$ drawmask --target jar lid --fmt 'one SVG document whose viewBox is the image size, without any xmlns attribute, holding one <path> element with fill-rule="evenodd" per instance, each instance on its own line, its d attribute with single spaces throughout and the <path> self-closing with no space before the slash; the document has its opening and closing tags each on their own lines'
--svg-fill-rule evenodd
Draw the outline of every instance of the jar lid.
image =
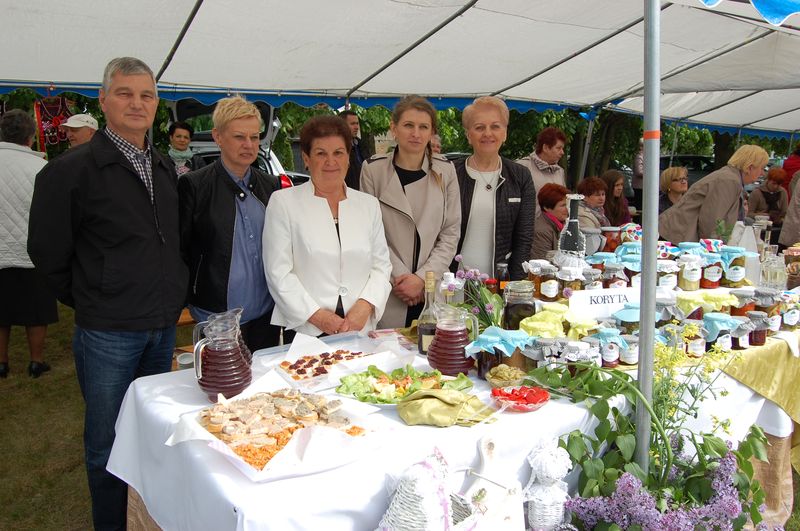
<svg viewBox="0 0 800 531">
<path fill-rule="evenodd" d="M 627 334 L 620 336 L 629 344 L 638 344 L 639 341 L 639 337 L 634 335 Z"/>
<path fill-rule="evenodd" d="M 556 344 L 556 340 L 552 338 L 537 338 L 535 341 L 535 345 L 542 347 L 543 346 L 552 346 Z"/>
<path fill-rule="evenodd" d="M 607 272 L 618 272 L 622 271 L 624 268 L 623 264 L 617 263 L 610 263 L 605 266 Z"/>
<path fill-rule="evenodd" d="M 594 257 L 602 260 L 616 258 L 616 254 L 612 252 L 598 252 L 591 255 Z"/>
<path fill-rule="evenodd" d="M 584 337 L 581 341 L 589 345 L 589 348 L 594 348 L 598 347 L 600 344 L 600 340 L 594 337 Z"/>
<path fill-rule="evenodd" d="M 732 317 L 728 314 L 726 314 L 719 312 L 708 312 L 703 315 L 704 320 L 715 321 L 727 321 Z"/>
<path fill-rule="evenodd" d="M 569 348 L 573 348 L 578 350 L 579 351 L 585 351 L 589 349 L 591 345 L 587 342 L 583 341 L 569 341 L 567 345 Z"/>
<path fill-rule="evenodd" d="M 745 288 L 741 289 L 734 289 L 729 292 L 738 298 L 752 298 L 755 294 L 755 290 L 752 288 Z"/>
<path fill-rule="evenodd" d="M 601 275 L 601 271 L 599 269 L 593 268 L 587 268 L 582 270 L 582 272 L 584 279 L 588 280 L 592 280 L 596 279 Z"/>
<path fill-rule="evenodd" d="M 484 281 L 484 284 L 489 285 L 495 285 L 498 283 L 497 279 L 493 278 L 489 278 Z"/>
<path fill-rule="evenodd" d="M 752 320 L 761 320 L 766 319 L 768 315 L 766 312 L 754 310 L 755 311 L 750 311 L 746 312 L 747 317 L 751 319 Z"/>
<path fill-rule="evenodd" d="M 603 232 L 620 232 L 622 228 L 615 226 L 603 226 L 599 229 Z"/>
<path fill-rule="evenodd" d="M 444 282 L 448 282 L 452 281 L 456 278 L 455 277 L 454 273 L 447 271 L 443 273 L 442 277 L 442 281 Z"/>
<path fill-rule="evenodd" d="M 552 265 L 543 265 L 541 268 L 541 274 L 555 274 L 557 270 L 557 267 Z"/>
<path fill-rule="evenodd" d="M 667 273 L 678 272 L 679 268 L 678 264 L 673 260 L 657 260 L 657 271 Z"/>
<path fill-rule="evenodd" d="M 710 252 L 705 254 L 706 260 L 708 263 L 712 263 L 716 261 L 720 261 L 721 259 L 721 254 L 717 253 Z"/>
<path fill-rule="evenodd" d="M 517 281 L 511 281 L 506 284 L 505 291 L 507 293 L 512 292 L 516 294 L 532 294 L 534 290 L 534 286 L 533 282 L 526 280 L 521 280 Z"/>
<path fill-rule="evenodd" d="M 684 251 L 692 249 L 697 249 L 702 247 L 702 244 L 698 242 L 680 242 L 677 246 L 682 250 Z"/>
<path fill-rule="evenodd" d="M 679 257 L 678 262 L 686 264 L 699 264 L 703 261 L 703 257 L 698 255 L 688 254 L 684 254 Z"/>
<path fill-rule="evenodd" d="M 733 254 L 738 253 L 745 253 L 746 249 L 743 247 L 733 246 L 723 245 L 721 249 L 722 253 L 729 253 Z"/>
</svg>

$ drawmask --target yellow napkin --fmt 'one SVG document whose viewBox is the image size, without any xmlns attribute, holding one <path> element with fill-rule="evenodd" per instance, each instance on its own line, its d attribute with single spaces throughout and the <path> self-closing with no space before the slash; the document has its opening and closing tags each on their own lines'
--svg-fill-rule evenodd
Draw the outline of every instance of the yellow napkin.
<svg viewBox="0 0 800 531">
<path fill-rule="evenodd" d="M 551 338 L 558 338 L 565 337 L 564 330 L 560 317 L 550 312 L 543 312 L 524 319 L 520 322 L 520 329 L 529 335 L 534 337 Z M 544 319 L 541 318 L 545 313 L 549 313 L 550 319 Z"/>
<path fill-rule="evenodd" d="M 416 425 L 420 424 L 447 427 L 456 424 L 468 427 L 483 421 L 493 414 L 495 410 L 481 402 L 476 396 L 467 394 L 460 391 L 448 389 L 430 389 L 417 391 L 396 405 L 398 414 L 407 425 Z"/>
<path fill-rule="evenodd" d="M 701 292 L 697 291 L 686 291 L 682 292 L 679 292 L 676 296 L 677 307 L 686 315 L 688 315 L 695 311 L 699 307 L 704 306 L 705 301 Z"/>
<path fill-rule="evenodd" d="M 725 306 L 736 306 L 738 300 L 736 296 L 725 290 L 713 289 L 715 290 L 705 290 L 700 292 L 704 301 L 703 306 L 704 312 L 718 312 Z"/>
</svg>

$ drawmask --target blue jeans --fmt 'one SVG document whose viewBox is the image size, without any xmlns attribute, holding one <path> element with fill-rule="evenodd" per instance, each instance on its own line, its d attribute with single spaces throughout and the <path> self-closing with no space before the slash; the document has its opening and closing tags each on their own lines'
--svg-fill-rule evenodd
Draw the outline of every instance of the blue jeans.
<svg viewBox="0 0 800 531">
<path fill-rule="evenodd" d="M 115 424 L 124 395 L 135 378 L 167 372 L 171 369 L 172 357 L 175 344 L 176 327 L 141 331 L 102 331 L 87 329 L 76 326 L 73 341 L 73 349 L 78 380 L 85 403 L 84 439 L 86 467 L 92 503 L 93 524 L 96 530 L 124 530 L 126 526 L 127 496 L 127 484 L 105 470 L 115 437 Z"/>
</svg>

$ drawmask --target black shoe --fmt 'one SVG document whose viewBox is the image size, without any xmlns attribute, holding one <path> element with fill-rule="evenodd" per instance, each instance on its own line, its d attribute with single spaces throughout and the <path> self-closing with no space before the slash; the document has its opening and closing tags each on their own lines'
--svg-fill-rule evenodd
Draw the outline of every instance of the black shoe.
<svg viewBox="0 0 800 531">
<path fill-rule="evenodd" d="M 0 363 L 0 378 L 7 378 L 8 374 L 10 370 L 9 364 L 6 362 L 2 363 Z"/>
<path fill-rule="evenodd" d="M 45 372 L 50 371 L 51 367 L 45 362 L 41 362 L 31 361 L 28 367 L 28 374 L 33 378 L 38 378 L 41 374 Z"/>
</svg>

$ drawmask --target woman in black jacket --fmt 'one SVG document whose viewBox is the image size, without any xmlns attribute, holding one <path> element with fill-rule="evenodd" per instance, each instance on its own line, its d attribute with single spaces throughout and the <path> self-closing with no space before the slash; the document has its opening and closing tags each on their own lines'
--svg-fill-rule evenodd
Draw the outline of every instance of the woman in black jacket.
<svg viewBox="0 0 800 531">
<path fill-rule="evenodd" d="M 189 145 L 194 133 L 192 128 L 187 122 L 176 122 L 171 124 L 168 130 L 170 146 L 167 154 L 175 165 L 177 175 L 179 177 L 186 173 L 202 168 L 206 165 L 201 155 L 193 153 Z"/>
<path fill-rule="evenodd" d="M 493 277 L 497 263 L 507 261 L 511 280 L 521 279 L 526 277 L 521 264 L 529 259 L 532 244 L 535 206 L 535 192 L 530 172 L 527 168 L 499 155 L 500 148 L 506 139 L 509 114 L 506 104 L 497 97 L 488 96 L 475 99 L 463 112 L 462 121 L 469 142 L 473 149 L 473 155 L 455 162 L 460 189 L 462 211 L 461 232 L 458 249 L 465 267 L 476 268 Z"/>
</svg>

